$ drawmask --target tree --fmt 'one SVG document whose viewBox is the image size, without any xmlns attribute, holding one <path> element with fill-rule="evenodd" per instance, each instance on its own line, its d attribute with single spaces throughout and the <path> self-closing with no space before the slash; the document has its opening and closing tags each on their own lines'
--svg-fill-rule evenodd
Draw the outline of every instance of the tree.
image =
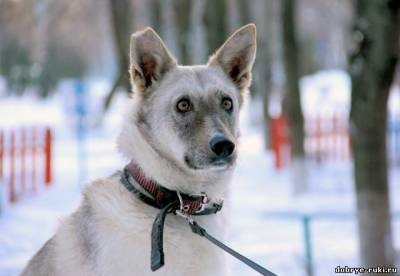
<svg viewBox="0 0 400 276">
<path fill-rule="evenodd" d="M 295 192 L 302 192 L 305 190 L 306 176 L 304 142 L 304 121 L 300 98 L 299 79 L 300 75 L 299 66 L 299 59 L 298 55 L 299 49 L 296 37 L 295 22 L 295 0 L 283 0 L 283 5 L 281 10 L 282 14 L 281 16 L 283 29 L 283 60 L 286 79 L 286 94 L 284 99 L 283 108 L 287 118 L 290 134 L 290 142 L 292 157 L 292 162 L 293 176 Z"/>
<path fill-rule="evenodd" d="M 268 148 L 270 144 L 270 134 L 269 123 L 270 119 L 269 112 L 269 99 L 272 86 L 271 82 L 272 72 L 272 41 L 269 39 L 272 33 L 273 7 L 272 1 L 258 0 L 250 9 L 251 14 L 254 21 L 259 28 L 257 28 L 257 59 L 256 57 L 253 78 L 253 89 L 256 95 L 260 96 L 262 98 L 263 106 L 263 112 L 262 117 L 264 130 L 265 144 Z"/>
<path fill-rule="evenodd" d="M 106 98 L 104 105 L 105 109 L 108 108 L 115 93 L 120 86 L 124 87 L 128 93 L 130 89 L 128 70 L 129 66 L 129 37 L 131 30 L 130 25 L 131 27 L 132 17 L 131 8 L 129 0 L 110 0 L 109 2 L 110 8 L 113 34 L 116 47 L 117 59 L 117 68 L 116 77 L 113 85 L 111 89 Z"/>
<path fill-rule="evenodd" d="M 179 54 L 178 45 L 177 41 L 178 33 L 176 25 L 176 13 L 174 7 L 173 0 L 160 0 L 159 3 L 161 11 L 161 20 L 160 29 L 162 37 L 168 48 L 172 53 L 175 57 L 179 58 Z"/>
<path fill-rule="evenodd" d="M 387 104 L 390 88 L 394 78 L 395 68 L 399 58 L 400 2 L 395 0 L 367 1 L 360 0 L 356 2 L 356 16 L 353 30 L 356 46 L 350 58 L 350 71 L 352 82 L 351 106 L 350 119 L 352 148 L 354 160 L 354 174 L 357 199 L 357 213 L 360 242 L 361 260 L 363 265 L 367 267 L 378 266 L 393 266 L 394 254 L 391 226 L 387 170 L 386 135 Z"/>
<path fill-rule="evenodd" d="M 225 18 L 226 10 L 226 5 L 225 0 L 207 0 L 206 9 L 205 19 L 207 30 L 208 47 L 209 53 L 207 54 L 211 54 L 223 44 L 227 34 Z"/>
<path fill-rule="evenodd" d="M 208 52 L 207 43 L 207 32 L 203 21 L 205 14 L 206 0 L 197 0 L 193 2 L 191 11 L 190 20 L 190 33 L 189 44 L 191 60 L 191 64 L 199 64 L 204 63 L 207 59 Z"/>
<path fill-rule="evenodd" d="M 176 19 L 176 25 L 178 32 L 178 41 L 179 55 L 178 59 L 183 65 L 187 65 L 191 63 L 191 60 L 189 46 L 189 40 L 190 18 L 190 11 L 193 4 L 193 0 L 174 0 L 174 7 L 178 15 Z"/>
</svg>

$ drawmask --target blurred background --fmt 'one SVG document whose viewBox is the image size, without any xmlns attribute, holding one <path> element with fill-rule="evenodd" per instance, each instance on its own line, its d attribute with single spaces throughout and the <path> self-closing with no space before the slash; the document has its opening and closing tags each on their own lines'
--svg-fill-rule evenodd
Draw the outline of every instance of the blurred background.
<svg viewBox="0 0 400 276">
<path fill-rule="evenodd" d="M 130 90 L 128 75 L 130 34 L 147 26 L 153 26 L 182 65 L 205 63 L 209 55 L 222 44 L 233 30 L 252 21 L 257 25 L 258 49 L 250 96 L 244 108 L 241 120 L 242 134 L 238 165 L 232 186 L 232 193 L 226 202 L 232 206 L 228 244 L 279 275 L 334 275 L 338 266 L 397 267 L 400 272 L 400 74 L 398 69 L 400 21 L 400 2 L 395 0 L 365 1 L 317 0 L 136 0 L 0 0 L 0 275 L 17 275 L 29 259 L 55 231 L 61 219 L 78 206 L 82 189 L 91 180 L 108 175 L 123 167 L 126 162 L 116 150 L 115 141 Z M 229 259 L 233 275 L 254 275 L 245 266 L 234 259 Z"/>
</svg>

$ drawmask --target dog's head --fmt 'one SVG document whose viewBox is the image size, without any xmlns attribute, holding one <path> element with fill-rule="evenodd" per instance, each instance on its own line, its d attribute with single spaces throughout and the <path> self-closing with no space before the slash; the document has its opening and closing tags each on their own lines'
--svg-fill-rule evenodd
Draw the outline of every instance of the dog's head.
<svg viewBox="0 0 400 276">
<path fill-rule="evenodd" d="M 244 98 L 251 81 L 251 70 L 254 62 L 256 49 L 256 30 L 255 25 L 251 24 L 243 27 L 235 32 L 210 58 L 206 65 L 192 66 L 179 66 L 158 35 L 150 27 L 132 35 L 130 53 L 131 63 L 130 72 L 132 84 L 135 88 L 134 94 L 135 110 L 134 123 L 141 134 L 150 146 L 152 151 L 161 158 L 166 159 L 174 166 L 189 172 L 213 170 L 222 170 L 230 168 L 236 159 L 236 155 L 238 132 L 238 114 Z"/>
</svg>

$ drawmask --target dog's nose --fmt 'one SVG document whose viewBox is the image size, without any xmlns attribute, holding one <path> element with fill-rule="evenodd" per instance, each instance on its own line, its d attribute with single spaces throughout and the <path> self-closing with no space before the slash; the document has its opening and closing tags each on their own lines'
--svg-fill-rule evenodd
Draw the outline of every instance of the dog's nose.
<svg viewBox="0 0 400 276">
<path fill-rule="evenodd" d="M 218 157 L 223 158 L 230 156 L 233 152 L 235 147 L 235 144 L 222 134 L 218 134 L 214 136 L 213 136 L 209 142 L 210 147 L 211 149 Z"/>
</svg>

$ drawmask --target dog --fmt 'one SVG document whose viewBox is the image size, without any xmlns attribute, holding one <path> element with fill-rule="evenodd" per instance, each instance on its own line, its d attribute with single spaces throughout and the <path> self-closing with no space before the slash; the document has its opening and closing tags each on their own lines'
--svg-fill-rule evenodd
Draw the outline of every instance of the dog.
<svg viewBox="0 0 400 276">
<path fill-rule="evenodd" d="M 164 44 L 161 38 L 149 27 L 132 35 L 130 51 L 130 78 L 134 89 L 120 135 L 117 140 L 118 148 L 127 159 L 139 169 L 141 179 L 173 192 L 189 195 L 206 195 L 210 202 L 226 197 L 237 157 L 237 147 L 239 134 L 238 119 L 239 113 L 251 82 L 251 72 L 256 52 L 256 28 L 252 23 L 237 30 L 228 39 L 209 59 L 206 65 L 180 66 Z M 224 252 L 203 238 L 192 233 L 187 221 L 179 216 L 171 215 L 166 218 L 164 238 L 165 265 L 153 272 L 150 268 L 152 226 L 159 210 L 141 200 L 136 193 L 132 193 L 121 184 L 121 172 L 95 181 L 86 187 L 79 209 L 63 220 L 56 234 L 35 254 L 21 274 L 25 276 L 64 275 L 131 275 L 224 275 L 227 268 Z M 218 238 L 224 238 L 227 208 L 223 208 L 219 213 L 195 217 L 196 221 Z M 132 185 L 141 190 L 141 184 L 136 177 Z"/>
</svg>

